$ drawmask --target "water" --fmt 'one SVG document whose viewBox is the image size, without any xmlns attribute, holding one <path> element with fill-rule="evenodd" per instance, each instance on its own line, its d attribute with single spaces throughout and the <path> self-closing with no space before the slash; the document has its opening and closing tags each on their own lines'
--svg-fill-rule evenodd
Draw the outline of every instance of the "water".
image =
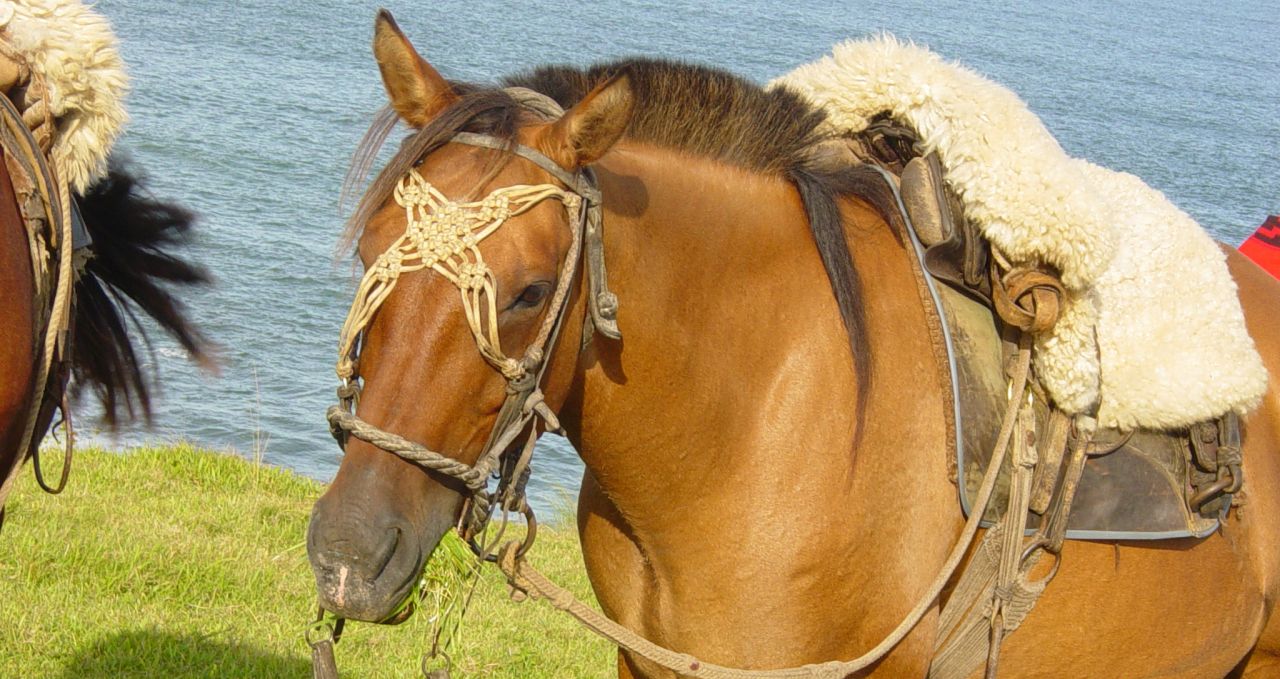
<svg viewBox="0 0 1280 679">
<path fill-rule="evenodd" d="M 132 123 L 122 146 L 152 177 L 156 194 L 182 201 L 202 217 L 192 253 L 216 274 L 218 285 L 189 299 L 196 317 L 222 348 L 222 375 L 200 374 L 167 342 L 156 344 L 164 385 L 153 430 L 124 430 L 114 443 L 185 439 L 248 456 L 259 450 L 266 461 L 327 481 L 336 470 L 340 455 L 326 431 L 322 412 L 333 401 L 335 343 L 355 279 L 350 262 L 334 258 L 342 220 L 335 205 L 349 154 L 384 96 L 368 46 L 377 3 L 333 0 L 234 3 L 161 0 L 102 0 L 96 7 L 114 22 L 133 76 Z M 421 51 L 447 76 L 488 83 L 507 72 L 549 62 L 585 63 L 630 54 L 664 55 L 719 65 L 762 82 L 822 55 L 839 40 L 885 30 L 927 45 L 1018 91 L 1069 152 L 1145 178 L 1224 241 L 1236 244 L 1280 204 L 1280 13 L 1265 3 L 1138 2 L 1016 3 L 862 2 L 838 8 L 817 0 L 794 0 L 780 7 L 762 0 L 695 6 L 645 0 L 603 0 L 500 4 L 470 0 L 437 0 L 429 3 L 385 2 Z M 542 445 L 531 491 L 543 509 L 574 489 L 582 472 L 575 453 L 559 438 Z"/>
</svg>

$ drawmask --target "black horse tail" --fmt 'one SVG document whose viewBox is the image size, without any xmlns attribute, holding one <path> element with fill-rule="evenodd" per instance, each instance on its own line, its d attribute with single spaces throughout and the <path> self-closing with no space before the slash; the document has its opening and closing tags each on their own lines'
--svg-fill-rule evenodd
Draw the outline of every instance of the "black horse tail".
<svg viewBox="0 0 1280 679">
<path fill-rule="evenodd" d="M 198 362 L 208 362 L 208 341 L 193 323 L 175 290 L 208 284 L 212 280 L 206 270 L 175 253 L 188 239 L 195 215 L 182 207 L 156 199 L 146 189 L 144 179 L 131 168 L 113 160 L 108 175 L 88 189 L 78 203 L 92 243 L 92 253 L 75 286 L 72 369 L 74 395 L 87 388 L 102 402 L 106 424 L 114 429 L 122 416 L 150 421 L 153 376 L 139 361 L 131 331 L 150 349 L 150 343 L 139 316 L 145 316 L 176 341 Z"/>
</svg>

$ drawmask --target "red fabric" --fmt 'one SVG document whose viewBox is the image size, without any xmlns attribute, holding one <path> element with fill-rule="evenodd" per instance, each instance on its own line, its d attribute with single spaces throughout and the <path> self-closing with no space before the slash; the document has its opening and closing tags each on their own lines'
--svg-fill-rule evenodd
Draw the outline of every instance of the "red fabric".
<svg viewBox="0 0 1280 679">
<path fill-rule="evenodd" d="M 1280 280 L 1280 216 L 1268 216 L 1266 221 L 1248 238 L 1239 247 L 1239 251 Z"/>
</svg>

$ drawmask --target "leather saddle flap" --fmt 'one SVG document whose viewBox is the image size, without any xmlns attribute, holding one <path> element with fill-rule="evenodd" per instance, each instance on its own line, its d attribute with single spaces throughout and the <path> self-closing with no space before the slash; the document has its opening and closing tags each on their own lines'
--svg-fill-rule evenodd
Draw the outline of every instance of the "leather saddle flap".
<svg viewBox="0 0 1280 679">
<path fill-rule="evenodd" d="M 1185 434 L 1139 430 L 1128 437 L 1111 429 L 1097 433 L 1096 440 L 1123 442 L 1111 453 L 1090 458 L 1086 463 L 1068 521 L 1066 537 L 1073 539 L 1149 540 L 1204 536 L 1217 529 L 1218 521 L 1189 511 L 1188 452 Z M 987 467 L 1008 396 L 1002 363 L 1003 351 L 993 312 L 975 299 L 946 285 L 939 285 L 939 295 L 952 340 L 961 416 L 957 426 L 957 478 L 963 511 L 968 516 L 982 476 Z M 985 520 L 992 523 L 1006 506 L 1009 474 L 1007 460 Z M 1049 412 L 1041 397 L 1037 396 L 1037 415 L 1044 432 Z M 1039 517 L 1032 512 L 1029 527 L 1038 527 Z"/>
</svg>

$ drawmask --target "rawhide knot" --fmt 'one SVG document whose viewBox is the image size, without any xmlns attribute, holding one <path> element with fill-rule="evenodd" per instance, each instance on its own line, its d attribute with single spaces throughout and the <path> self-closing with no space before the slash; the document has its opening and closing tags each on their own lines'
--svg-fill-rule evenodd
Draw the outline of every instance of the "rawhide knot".
<svg viewBox="0 0 1280 679">
<path fill-rule="evenodd" d="M 358 383 L 354 381 L 348 381 L 341 384 L 336 389 L 336 393 L 338 398 L 343 401 L 348 401 L 357 397 L 360 392 L 360 387 Z"/>
<path fill-rule="evenodd" d="M 1044 270 L 1027 266 L 1017 266 L 1000 275 L 993 262 L 992 273 L 994 305 L 1002 320 L 1026 332 L 1037 334 L 1046 332 L 1053 327 L 1059 318 L 1064 290 L 1057 276 Z"/>
<path fill-rule="evenodd" d="M 514 382 L 524 377 L 528 374 L 525 367 L 522 362 L 512 358 L 509 357 L 500 359 L 497 365 L 498 370 L 508 382 Z"/>
<path fill-rule="evenodd" d="M 483 532 L 491 519 L 493 502 L 488 492 L 478 491 L 468 497 L 466 505 L 461 515 L 458 528 L 460 536 L 464 541 L 472 541 Z"/>
<path fill-rule="evenodd" d="M 509 380 L 507 385 L 506 392 L 509 395 L 532 392 L 536 386 L 535 376 L 526 371 L 517 377 Z"/>
<path fill-rule="evenodd" d="M 335 372 L 336 372 L 340 379 L 351 379 L 354 375 L 354 360 L 349 356 L 343 356 L 338 360 Z"/>
<path fill-rule="evenodd" d="M 536 372 L 537 368 L 543 363 L 545 356 L 543 349 L 538 346 L 530 346 L 527 350 L 525 355 L 521 360 L 522 364 L 528 372 Z"/>
<path fill-rule="evenodd" d="M 603 291 L 597 297 L 599 311 L 602 317 L 611 320 L 616 319 L 618 308 L 618 298 L 614 293 L 607 291 Z"/>
</svg>

